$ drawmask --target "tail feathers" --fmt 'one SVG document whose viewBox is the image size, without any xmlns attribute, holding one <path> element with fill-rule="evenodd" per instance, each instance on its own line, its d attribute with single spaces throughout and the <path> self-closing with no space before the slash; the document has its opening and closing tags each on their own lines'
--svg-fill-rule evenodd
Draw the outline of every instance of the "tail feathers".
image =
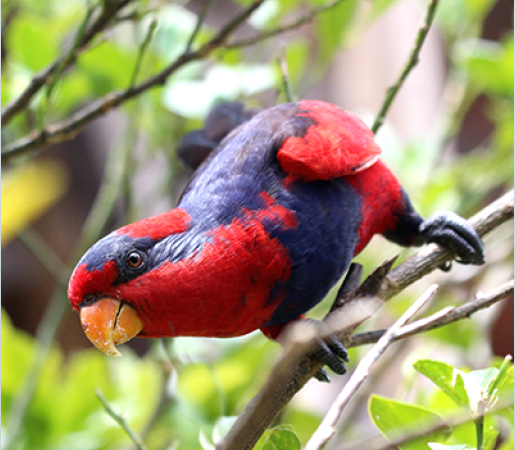
<svg viewBox="0 0 515 450">
<path fill-rule="evenodd" d="M 185 135 L 178 148 L 178 155 L 190 168 L 196 169 L 218 145 L 229 132 L 243 123 L 249 120 L 255 115 L 261 111 L 259 108 L 245 109 L 244 103 L 236 102 L 224 102 L 215 106 L 210 112 L 206 118 L 203 129 L 194 131 Z"/>
</svg>

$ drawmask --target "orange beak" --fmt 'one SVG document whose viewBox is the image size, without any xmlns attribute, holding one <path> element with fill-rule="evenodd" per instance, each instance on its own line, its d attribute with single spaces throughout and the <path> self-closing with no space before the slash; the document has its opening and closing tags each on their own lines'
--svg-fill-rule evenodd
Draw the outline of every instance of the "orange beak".
<svg viewBox="0 0 515 450">
<path fill-rule="evenodd" d="M 127 342 L 138 334 L 142 329 L 143 325 L 136 312 L 131 306 L 117 299 L 111 298 L 103 298 L 88 306 L 82 307 L 80 311 L 80 317 L 83 329 L 89 340 L 100 350 L 110 356 L 121 356 L 121 353 L 116 349 L 115 345 L 122 344 Z"/>
</svg>

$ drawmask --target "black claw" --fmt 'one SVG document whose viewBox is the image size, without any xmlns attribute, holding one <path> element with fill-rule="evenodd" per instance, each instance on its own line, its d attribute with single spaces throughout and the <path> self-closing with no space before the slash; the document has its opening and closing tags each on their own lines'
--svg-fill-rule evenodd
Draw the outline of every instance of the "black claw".
<svg viewBox="0 0 515 450">
<path fill-rule="evenodd" d="M 452 262 L 448 261 L 443 264 L 437 267 L 442 271 L 445 272 L 449 272 L 452 268 Z"/>
<path fill-rule="evenodd" d="M 434 242 L 454 252 L 457 256 L 457 263 L 480 265 L 485 262 L 484 251 L 484 247 L 481 239 L 472 227 L 466 220 L 451 212 L 445 211 L 436 213 L 428 219 L 423 222 L 420 227 L 420 232 L 425 238 L 427 242 Z M 446 270 L 448 266 L 444 266 L 442 270 Z"/>
<path fill-rule="evenodd" d="M 305 319 L 314 324 L 320 331 L 320 335 L 325 336 L 319 339 L 318 345 L 312 353 L 311 357 L 329 367 L 334 372 L 340 375 L 345 374 L 347 369 L 345 363 L 350 361 L 347 350 L 338 339 L 334 333 L 332 333 L 325 323 L 311 319 Z M 317 380 L 325 382 L 331 381 L 324 369 L 320 369 L 314 376 Z"/>
<path fill-rule="evenodd" d="M 313 353 L 313 357 L 317 360 L 328 366 L 332 371 L 338 374 L 342 375 L 346 373 L 346 367 L 344 362 L 337 357 L 335 353 L 324 340 L 320 339 L 319 344 Z"/>
<path fill-rule="evenodd" d="M 314 378 L 321 382 L 324 382 L 329 383 L 331 380 L 329 376 L 326 371 L 322 368 L 321 368 L 315 373 Z"/>
<path fill-rule="evenodd" d="M 327 344 L 330 349 L 338 358 L 342 359 L 346 362 L 348 363 L 349 361 L 349 356 L 347 350 L 339 340 L 334 334 L 330 334 L 326 339 Z"/>
</svg>

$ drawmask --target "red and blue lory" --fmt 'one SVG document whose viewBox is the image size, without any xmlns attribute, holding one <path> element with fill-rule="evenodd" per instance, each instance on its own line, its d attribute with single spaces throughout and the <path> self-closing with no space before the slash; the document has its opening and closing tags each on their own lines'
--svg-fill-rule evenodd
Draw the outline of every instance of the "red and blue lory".
<svg viewBox="0 0 515 450">
<path fill-rule="evenodd" d="M 184 138 L 179 151 L 184 160 L 197 169 L 176 209 L 124 226 L 94 244 L 77 264 L 70 281 L 68 293 L 70 302 L 79 311 L 86 336 L 101 350 L 110 355 L 118 354 L 115 346 L 135 337 L 166 337 L 185 336 L 228 337 L 244 335 L 258 329 L 274 339 L 288 323 L 296 320 L 322 300 L 347 269 L 353 257 L 361 251 L 376 233 L 402 246 L 415 246 L 435 242 L 453 251 L 460 263 L 481 265 L 484 261 L 483 243 L 465 220 L 451 212 L 440 212 L 426 220 L 416 213 L 399 181 L 379 158 L 381 150 L 375 142 L 373 132 L 355 115 L 326 102 L 306 100 L 301 102 L 282 104 L 263 111 L 247 110 L 237 103 L 219 105 L 207 117 L 204 129 L 193 132 Z M 332 338 L 324 348 L 322 360 L 339 374 L 345 371 L 346 350 Z"/>
</svg>

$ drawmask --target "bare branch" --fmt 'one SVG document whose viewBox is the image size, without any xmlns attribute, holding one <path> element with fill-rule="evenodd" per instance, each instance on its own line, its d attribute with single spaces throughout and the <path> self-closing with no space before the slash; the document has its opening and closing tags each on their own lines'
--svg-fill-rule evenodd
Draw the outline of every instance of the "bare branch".
<svg viewBox="0 0 515 450">
<path fill-rule="evenodd" d="M 204 58 L 215 50 L 221 48 L 227 49 L 248 46 L 269 38 L 299 27 L 308 22 L 320 14 L 336 6 L 344 0 L 335 0 L 326 5 L 314 8 L 298 19 L 281 27 L 264 32 L 250 39 L 225 43 L 230 34 L 258 8 L 264 0 L 255 0 L 252 4 L 221 29 L 215 37 L 196 51 L 192 51 L 190 42 L 185 51 L 171 64 L 161 72 L 149 78 L 138 86 L 132 86 L 124 91 L 112 92 L 84 107 L 68 118 L 49 126 L 45 129 L 35 131 L 30 134 L 4 146 L 2 152 L 2 161 L 4 162 L 17 155 L 52 144 L 62 142 L 73 138 L 87 125 L 94 120 L 151 88 L 164 84 L 170 75 L 189 62 Z M 2 114 L 2 126 L 8 123 L 13 115 L 25 108 L 31 99 L 48 80 L 59 66 L 64 70 L 74 63 L 79 53 L 85 49 L 90 40 L 106 26 L 114 16 L 110 16 L 108 21 L 103 13 L 84 35 L 76 51 L 67 57 L 63 56 L 43 72 L 35 76 L 25 91 L 15 100 L 5 108 Z M 124 6 L 132 0 L 122 0 Z M 198 28 L 190 38 L 194 39 Z M 202 23 L 199 17 L 198 26 Z M 67 63 L 62 66 L 63 60 Z"/>
<path fill-rule="evenodd" d="M 214 4 L 214 0 L 206 0 L 201 11 L 198 16 L 195 27 L 188 40 L 185 51 L 186 53 L 190 51 L 195 39 L 200 31 L 200 30 L 209 11 Z"/>
<path fill-rule="evenodd" d="M 120 414 L 116 413 L 111 405 L 105 397 L 100 389 L 97 389 L 96 393 L 97 397 L 100 401 L 105 409 L 108 415 L 112 417 L 120 426 L 126 433 L 139 450 L 149 450 L 148 448 L 139 435 L 132 429 L 124 418 Z"/>
<path fill-rule="evenodd" d="M 289 75 L 287 62 L 286 55 L 284 51 L 282 51 L 281 55 L 277 58 L 277 62 L 281 73 L 281 77 L 283 92 L 286 98 L 287 102 L 294 102 L 295 98 L 291 84 Z"/>
<path fill-rule="evenodd" d="M 211 40 L 195 51 L 184 52 L 167 68 L 138 85 L 119 92 L 113 92 L 84 107 L 69 118 L 55 124 L 42 131 L 35 131 L 29 135 L 5 146 L 2 151 L 2 160 L 5 161 L 14 156 L 22 154 L 29 150 L 39 148 L 49 144 L 58 143 L 73 138 L 88 124 L 95 119 L 105 114 L 112 109 L 139 95 L 150 88 L 164 84 L 170 75 L 189 62 L 203 58 L 222 46 L 230 34 L 240 25 L 262 4 L 264 0 L 255 0 L 254 2 L 223 27 Z"/>
<path fill-rule="evenodd" d="M 426 291 L 383 335 L 376 344 L 359 363 L 354 372 L 338 396 L 329 409 L 323 420 L 308 442 L 305 448 L 307 450 L 319 450 L 323 449 L 329 440 L 334 436 L 337 431 L 337 423 L 344 409 L 352 397 L 367 378 L 372 367 L 389 346 L 394 341 L 400 330 L 415 314 L 433 298 L 438 287 L 437 285 L 432 285 Z"/>
<path fill-rule="evenodd" d="M 453 308 L 447 307 L 428 317 L 414 322 L 401 328 L 395 339 L 397 340 L 432 330 L 469 317 L 480 310 L 485 309 L 506 298 L 514 293 L 514 283 L 511 281 L 502 285 L 497 289 L 485 295 L 480 295 L 475 299 L 461 306 Z M 377 342 L 385 332 L 385 330 L 377 330 L 371 332 L 354 335 L 347 347 L 350 348 Z"/>
<path fill-rule="evenodd" d="M 84 51 L 88 45 L 96 35 L 106 29 L 115 17 L 117 13 L 133 0 L 118 0 L 120 1 L 110 3 L 111 8 L 104 8 L 100 14 L 87 30 L 83 32 L 78 42 L 74 42 L 70 51 L 63 55 L 52 64 L 34 77 L 24 91 L 15 99 L 10 102 L 3 110 L 1 116 L 2 127 L 9 123 L 13 116 L 27 107 L 30 101 L 34 96 L 51 78 L 56 71 L 62 72 L 74 64 L 80 52 Z M 87 14 L 91 14 L 88 10 Z"/>
<path fill-rule="evenodd" d="M 346 346 L 351 342 L 350 333 L 356 326 L 374 313 L 383 301 L 387 300 L 449 260 L 454 257 L 451 253 L 435 245 L 428 245 L 389 273 L 384 273 L 383 281 L 377 286 L 374 274 L 367 279 L 359 289 L 353 293 L 344 295 L 343 306 L 329 313 L 327 318 L 337 316 L 348 320 L 344 323 L 339 323 L 339 329 L 334 331 Z M 247 405 L 217 450 L 251 450 L 261 435 L 293 397 L 321 366 L 312 359 L 305 357 L 291 371 L 274 369 L 264 387 Z M 482 236 L 513 217 L 514 202 L 512 190 L 486 207 L 469 221 L 481 237 Z M 370 290 L 378 292 L 376 296 L 370 297 L 363 296 L 363 286 L 369 284 Z"/>
<path fill-rule="evenodd" d="M 418 252 L 396 268 L 389 274 L 378 295 L 380 297 L 386 300 L 394 296 L 411 284 L 434 270 L 446 262 L 454 259 L 451 252 L 435 244 L 430 244 L 423 248 Z M 512 190 L 489 205 L 473 217 L 469 219 L 469 222 L 480 236 L 483 236 L 501 224 L 513 217 L 514 211 L 514 192 Z"/>
<path fill-rule="evenodd" d="M 416 38 L 415 45 L 413 48 L 409 58 L 398 79 L 393 86 L 388 89 L 385 100 L 371 128 L 375 135 L 382 125 L 385 117 L 392 103 L 400 88 L 409 74 L 418 63 L 421 49 L 430 28 L 435 15 L 438 2 L 438 0 L 431 0 L 427 10 L 426 16 Z"/>
</svg>

